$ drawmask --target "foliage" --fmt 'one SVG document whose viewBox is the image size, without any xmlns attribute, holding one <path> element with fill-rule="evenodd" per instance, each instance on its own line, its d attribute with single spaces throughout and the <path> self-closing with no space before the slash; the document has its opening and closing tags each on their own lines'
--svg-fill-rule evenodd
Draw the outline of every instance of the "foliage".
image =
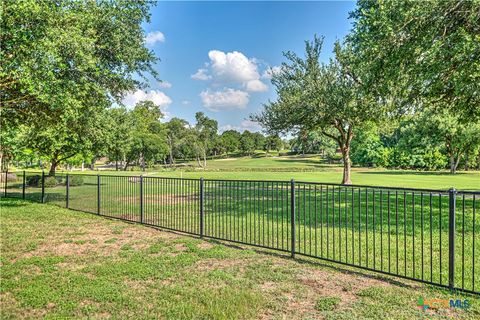
<svg viewBox="0 0 480 320">
<path fill-rule="evenodd" d="M 84 180 L 82 176 L 78 175 L 70 175 L 69 178 L 69 186 L 80 186 L 84 184 Z"/>
<path fill-rule="evenodd" d="M 152 162 L 156 159 L 165 157 L 168 152 L 168 147 L 166 143 L 166 134 L 164 126 L 160 121 L 163 116 L 158 105 L 156 105 L 151 101 L 140 101 L 134 108 L 130 115 L 132 124 L 131 131 L 131 138 L 132 142 L 126 155 L 126 160 L 125 169 L 133 160 L 138 159 L 143 171 L 145 169 L 147 162 Z"/>
<path fill-rule="evenodd" d="M 206 160 L 207 156 L 213 149 L 215 145 L 217 135 L 218 127 L 218 123 L 216 120 L 208 118 L 203 112 L 197 112 L 195 115 L 196 123 L 193 130 L 191 137 L 193 143 L 193 147 L 195 154 L 196 159 L 199 166 L 204 168 L 207 164 Z"/>
<path fill-rule="evenodd" d="M 28 176 L 26 179 L 26 185 L 32 187 L 36 187 L 40 185 L 41 183 L 41 179 L 42 179 L 40 175 L 31 175 L 33 176 Z"/>
<path fill-rule="evenodd" d="M 56 178 L 57 177 L 51 176 L 47 176 L 45 177 L 44 178 L 44 187 L 47 188 L 52 188 L 56 186 L 57 186 L 58 182 Z"/>
<path fill-rule="evenodd" d="M 350 56 L 363 70 L 361 82 L 384 101 L 397 101 L 398 105 L 410 109 L 434 106 L 439 109 L 459 114 L 463 120 L 478 120 L 480 116 L 478 86 L 480 82 L 480 1 L 430 1 L 427 5 L 420 1 L 402 0 L 384 0 L 378 1 L 360 0 L 351 16 L 354 22 L 352 31 L 347 37 L 346 41 L 353 49 L 354 55 Z M 419 103 L 422 99 L 428 103 Z"/>
<path fill-rule="evenodd" d="M 373 107 L 366 96 L 361 94 L 354 77 L 351 76 L 344 70 L 351 67 L 342 65 L 339 60 L 332 60 L 325 65 L 319 62 L 323 39 L 316 37 L 311 42 L 307 41 L 305 45 L 305 59 L 292 52 L 283 53 L 289 63 L 282 63 L 281 72 L 273 74 L 272 81 L 276 88 L 278 97 L 276 101 L 267 103 L 261 113 L 253 116 L 253 120 L 257 121 L 270 132 L 307 132 L 320 130 L 323 134 L 337 142 L 343 156 L 344 172 L 342 183 L 347 184 L 351 183 L 350 176 L 350 145 L 353 138 L 353 129 L 368 121 L 380 121 L 382 108 L 377 106 Z M 337 46 L 337 55 L 344 54 L 343 49 Z"/>
<path fill-rule="evenodd" d="M 27 0 L 23 1 L 7 1 L 3 3 L 1 24 L 2 36 L 0 55 L 1 64 L 0 73 L 0 98 L 2 102 L 1 127 L 10 130 L 20 129 L 29 139 L 24 147 L 29 147 L 42 156 L 48 157 L 52 164 L 50 175 L 54 174 L 57 164 L 77 154 L 94 154 L 103 148 L 102 130 L 110 128 L 99 123 L 104 117 L 102 111 L 113 102 L 118 102 L 125 93 L 140 87 L 143 74 L 157 75 L 152 66 L 157 60 L 152 51 L 146 48 L 142 23 L 148 21 L 150 3 L 146 1 L 127 2 L 123 1 L 41 1 Z M 10 152 L 8 143 L 6 153 Z"/>
<path fill-rule="evenodd" d="M 248 155 L 252 155 L 256 148 L 256 145 L 255 138 L 254 134 L 247 130 L 245 130 L 242 134 L 240 140 L 240 150 L 243 154 Z"/>
</svg>

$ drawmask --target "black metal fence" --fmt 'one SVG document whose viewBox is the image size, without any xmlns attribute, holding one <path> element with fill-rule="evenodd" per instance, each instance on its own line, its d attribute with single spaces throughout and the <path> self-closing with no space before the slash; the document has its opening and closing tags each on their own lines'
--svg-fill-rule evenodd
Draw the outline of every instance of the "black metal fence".
<svg viewBox="0 0 480 320">
<path fill-rule="evenodd" d="M 480 192 L 363 186 L 304 182 L 164 178 L 160 177 L 71 174 L 58 174 L 53 178 L 40 173 L 22 172 L 5 174 L 2 196 L 22 198 L 44 203 L 49 202 L 72 209 L 211 238 L 262 247 L 307 256 L 471 293 L 480 294 L 480 275 L 476 274 L 480 268 L 480 225 L 476 216 L 480 203 Z"/>
</svg>

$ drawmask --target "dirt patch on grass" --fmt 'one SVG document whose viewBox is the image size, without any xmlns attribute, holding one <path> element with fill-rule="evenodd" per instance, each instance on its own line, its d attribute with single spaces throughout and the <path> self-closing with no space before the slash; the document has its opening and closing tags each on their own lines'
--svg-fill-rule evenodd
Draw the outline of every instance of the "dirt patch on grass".
<svg viewBox="0 0 480 320">
<path fill-rule="evenodd" d="M 203 242 L 199 244 L 198 243 L 197 248 L 204 250 L 207 250 L 213 248 L 214 246 L 214 245 L 208 242 Z"/>
<path fill-rule="evenodd" d="M 195 265 L 195 270 L 204 271 L 222 270 L 230 268 L 239 266 L 243 268 L 244 267 L 249 263 L 248 260 L 242 259 L 217 259 L 213 258 L 211 259 L 205 259 L 198 261 Z"/>
<path fill-rule="evenodd" d="M 160 240 L 180 238 L 178 235 L 149 228 L 131 225 L 120 222 L 118 224 L 108 225 L 97 223 L 93 223 L 79 227 L 74 232 L 79 235 L 68 239 L 54 235 L 45 239 L 36 249 L 28 252 L 24 252 L 11 261 L 15 263 L 18 259 L 51 255 L 62 256 L 81 256 L 93 254 L 104 256 L 109 256 L 117 254 L 123 248 L 128 247 L 134 250 L 143 250 L 149 247 L 151 244 Z"/>
</svg>

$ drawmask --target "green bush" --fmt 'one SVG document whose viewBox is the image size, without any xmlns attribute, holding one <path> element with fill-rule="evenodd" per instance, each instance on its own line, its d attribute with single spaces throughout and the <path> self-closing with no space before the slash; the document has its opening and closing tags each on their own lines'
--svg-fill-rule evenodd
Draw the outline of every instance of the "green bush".
<svg viewBox="0 0 480 320">
<path fill-rule="evenodd" d="M 69 185 L 72 186 L 79 186 L 84 184 L 84 180 L 82 176 L 74 175 L 70 176 L 69 177 Z"/>
<path fill-rule="evenodd" d="M 48 176 L 44 178 L 44 184 L 45 188 L 50 188 L 55 187 L 58 183 L 56 177 L 52 176 Z"/>
<path fill-rule="evenodd" d="M 41 185 L 41 176 L 39 175 L 34 175 L 26 178 L 26 185 L 32 187 L 37 187 Z"/>
</svg>

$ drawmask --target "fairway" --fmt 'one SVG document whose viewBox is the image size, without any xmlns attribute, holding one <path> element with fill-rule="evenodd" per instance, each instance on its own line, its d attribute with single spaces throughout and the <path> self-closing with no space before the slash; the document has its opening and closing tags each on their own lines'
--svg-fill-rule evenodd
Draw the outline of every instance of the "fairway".
<svg viewBox="0 0 480 320">
<path fill-rule="evenodd" d="M 191 162 L 188 167 L 180 165 L 175 169 L 166 169 L 162 167 L 152 168 L 145 172 L 138 170 L 130 171 L 99 170 L 94 172 L 87 170 L 83 172 L 77 170 L 72 173 L 111 175 L 140 175 L 165 177 L 219 179 L 262 180 L 273 180 L 288 181 L 292 179 L 303 181 L 327 183 L 340 183 L 342 178 L 342 167 L 338 165 L 332 165 L 324 164 L 318 156 L 299 156 L 263 157 L 255 158 L 249 157 L 227 158 L 207 161 L 207 167 L 203 169 L 193 167 L 197 164 Z M 352 184 L 362 185 L 438 189 L 444 190 L 454 187 L 459 190 L 480 190 L 480 171 L 461 171 L 453 175 L 445 171 L 430 172 L 426 171 L 402 170 L 391 170 L 379 168 L 352 168 Z M 61 171 L 64 175 L 67 171 Z"/>
<path fill-rule="evenodd" d="M 429 299 L 469 299 L 471 308 L 467 310 L 453 309 L 428 309 L 427 314 L 438 318 L 454 317 L 472 320 L 480 315 L 480 302 L 477 297 L 457 295 L 425 285 L 364 272 L 360 274 L 353 269 L 307 259 L 295 260 L 267 251 L 259 251 L 175 234 L 51 206 L 13 200 L 1 200 L 2 235 L 1 317 L 5 319 L 22 317 L 35 318 L 51 317 L 56 318 L 72 317 L 81 318 L 166 318 L 251 319 L 255 318 L 274 319 L 279 314 L 292 319 L 318 318 L 335 319 L 366 318 L 418 318 L 426 316 L 417 306 L 418 297 Z"/>
</svg>

